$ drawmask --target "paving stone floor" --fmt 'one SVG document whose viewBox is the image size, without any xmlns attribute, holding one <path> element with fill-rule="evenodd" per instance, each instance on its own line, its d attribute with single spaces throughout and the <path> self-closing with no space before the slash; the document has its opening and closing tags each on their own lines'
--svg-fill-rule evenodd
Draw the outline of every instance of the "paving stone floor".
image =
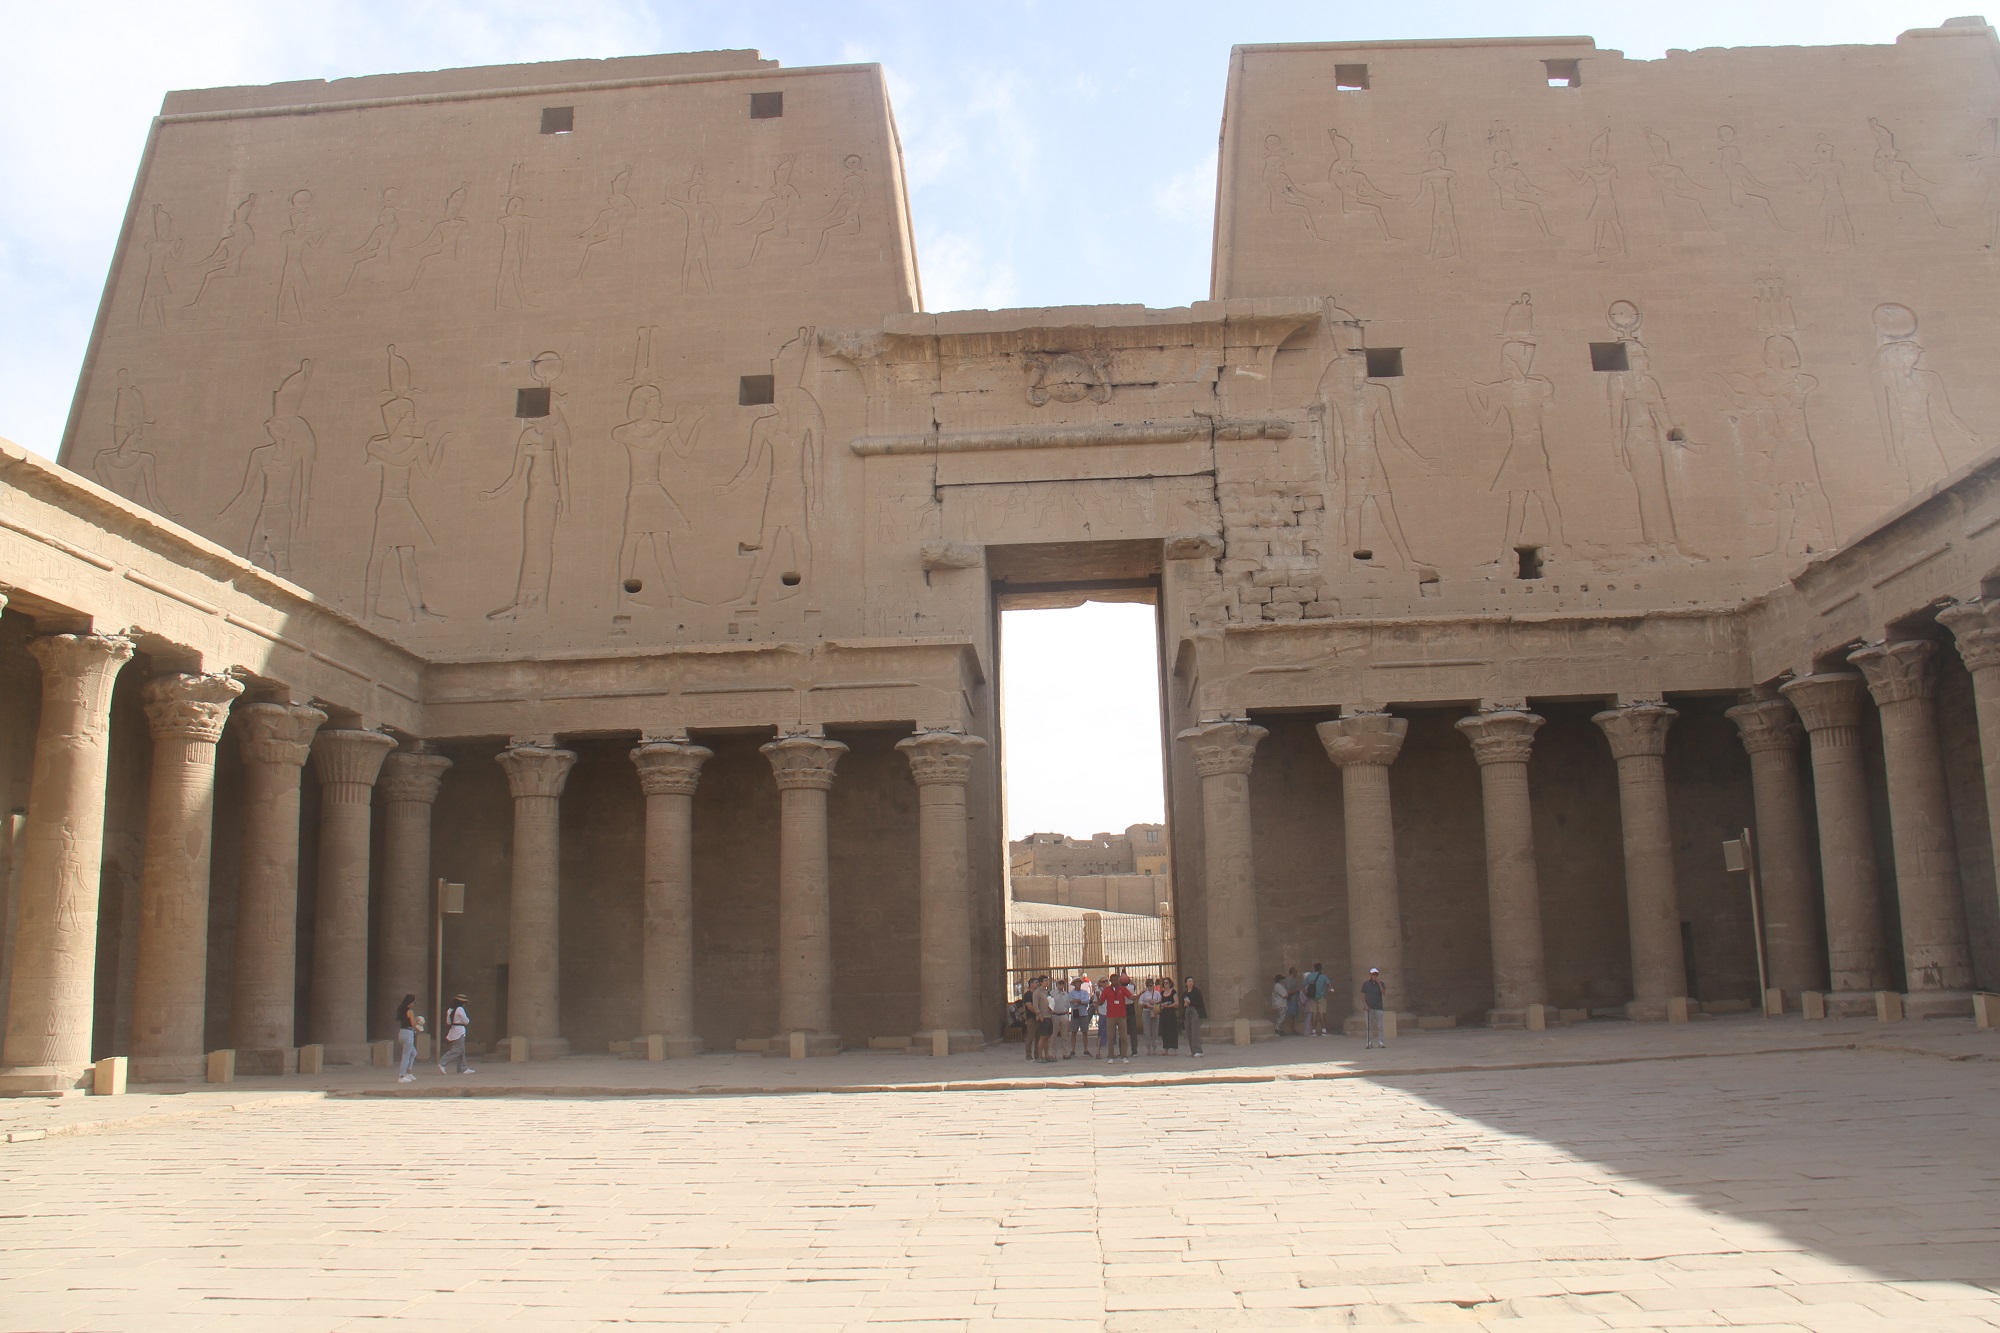
<svg viewBox="0 0 2000 1333">
<path fill-rule="evenodd" d="M 1438 1323 L 1509 1330 L 1717 1327 L 1798 1330 L 2000 1328 L 2000 1098 L 1994 1062 L 1879 1050 L 1830 1050 L 1655 1062 L 1244 1084 L 603 1099 L 288 1100 L 217 1115 L 8 1145 L 0 1194 L 0 1327 L 10 1330 L 600 1329 L 777 1326 L 1156 1331 Z"/>
</svg>

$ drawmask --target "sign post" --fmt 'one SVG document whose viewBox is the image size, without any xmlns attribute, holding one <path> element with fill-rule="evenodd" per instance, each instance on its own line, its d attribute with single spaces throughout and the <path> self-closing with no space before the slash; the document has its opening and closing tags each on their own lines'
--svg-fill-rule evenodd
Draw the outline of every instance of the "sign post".
<svg viewBox="0 0 2000 1333">
<path fill-rule="evenodd" d="M 442 975 L 444 954 L 444 917 L 448 914 L 463 914 L 465 885 L 461 883 L 451 883 L 441 877 L 436 881 L 434 938 L 435 944 L 434 985 L 434 1005 L 431 1021 L 433 1027 L 431 1046 L 434 1060 L 441 1063 L 443 1056 L 443 1035 L 447 1026 L 444 1020 Z"/>
<path fill-rule="evenodd" d="M 1745 871 L 1750 900 L 1759 983 L 1759 1004 L 1766 1016 L 1770 1016 L 1770 998 L 1768 986 L 1765 940 L 1761 909 L 1761 886 L 1758 871 L 1754 834 L 1750 828 L 1743 828 L 1740 839 L 1725 841 L 1722 845 L 1724 864 L 1727 871 Z"/>
</svg>

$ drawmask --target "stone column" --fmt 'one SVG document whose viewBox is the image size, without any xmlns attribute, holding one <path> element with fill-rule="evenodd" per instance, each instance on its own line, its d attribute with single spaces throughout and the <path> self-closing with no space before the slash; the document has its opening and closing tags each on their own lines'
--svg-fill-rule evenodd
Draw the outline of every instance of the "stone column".
<svg viewBox="0 0 2000 1333">
<path fill-rule="evenodd" d="M 1798 1008 L 1800 992 L 1825 990 L 1826 975 L 1802 795 L 1798 743 L 1802 732 L 1791 705 L 1782 699 L 1755 699 L 1728 709 L 1726 715 L 1735 723 L 1750 760 L 1753 783 L 1757 869 L 1761 887 L 1768 984 L 1783 991 L 1789 1006 Z"/>
<path fill-rule="evenodd" d="M 971 885 L 965 792 L 975 757 L 988 743 L 982 738 L 951 731 L 931 730 L 901 740 L 896 747 L 908 757 L 919 793 L 920 906 L 920 953 L 919 1046 L 928 1040 L 935 1051 L 936 1032 L 943 1031 L 950 1052 L 979 1050 L 986 1043 L 977 1012 L 978 987 L 973 969 Z"/>
<path fill-rule="evenodd" d="M 781 797 L 778 946 L 779 1043 L 789 1047 L 794 1034 L 801 1034 L 807 1054 L 838 1054 L 841 1037 L 834 1031 L 830 903 L 826 803 L 838 760 L 849 748 L 840 742 L 809 736 L 786 736 L 760 747 L 773 769 Z"/>
<path fill-rule="evenodd" d="M 1316 726 L 1327 755 L 1341 770 L 1351 971 L 1349 1005 L 1359 1015 L 1359 989 L 1372 969 L 1379 969 L 1387 991 L 1387 1005 L 1414 1031 L 1414 1007 L 1407 992 L 1389 771 L 1406 737 L 1408 721 L 1378 712 L 1357 712 Z"/>
<path fill-rule="evenodd" d="M 1836 672 L 1798 677 L 1780 688 L 1797 711 L 1809 737 L 1815 796 L 1830 984 L 1827 1012 L 1836 1018 L 1875 1013 L 1874 993 L 1891 985 L 1867 785 L 1861 711 L 1867 696 L 1863 679 L 1858 673 Z"/>
<path fill-rule="evenodd" d="M 123 636 L 64 633 L 31 639 L 26 647 L 42 669 L 42 700 L 34 754 L 4 1047 L 0 1060 L 0 1091 L 57 1091 L 79 1086 L 91 1063 L 98 909 L 112 693 L 118 673 L 135 649 Z"/>
<path fill-rule="evenodd" d="M 404 994 L 414 994 L 423 1002 L 431 997 L 433 906 L 430 864 L 432 811 L 440 789 L 442 775 L 452 764 L 445 756 L 419 751 L 397 750 L 387 754 L 375 788 L 383 811 L 383 888 L 377 932 L 378 987 L 371 1008 L 375 1033 L 392 1037 L 396 1026 L 394 1007 Z"/>
<path fill-rule="evenodd" d="M 1678 712 L 1658 702 L 1634 702 L 1595 714 L 1593 720 L 1605 732 L 1617 763 L 1634 996 L 1626 1010 L 1631 1019 L 1661 1021 L 1669 1017 L 1669 1001 L 1685 995 L 1686 979 L 1664 762 L 1668 728 Z"/>
<path fill-rule="evenodd" d="M 167 674 L 150 679 L 142 689 L 153 742 L 141 899 L 141 918 L 133 997 L 133 1031 L 129 1076 L 135 1082 L 200 1081 L 205 1075 L 206 971 L 216 747 L 242 683 L 226 675 Z"/>
<path fill-rule="evenodd" d="M 1260 948 L 1253 859 L 1249 777 L 1258 743 L 1269 734 L 1266 729 L 1242 720 L 1206 723 L 1179 733 L 1178 739 L 1189 743 L 1202 791 L 1204 838 L 1204 876 L 1208 954 L 1205 980 L 1211 1022 L 1227 1026 L 1242 1017 L 1256 1022 L 1269 1017 L 1268 986 L 1260 983 Z"/>
<path fill-rule="evenodd" d="M 238 1073 L 270 1075 L 295 1071 L 295 1003 L 300 794 L 300 778 L 313 735 L 326 718 L 318 709 L 299 704 L 253 703 L 236 709 L 246 766 L 242 858 L 235 940 L 231 1034 Z"/>
<path fill-rule="evenodd" d="M 1990 836 L 1995 863 L 1996 884 L 2000 884 L 2000 600 L 1980 599 L 1944 609 L 1937 618 L 1953 632 L 1960 655 L 1973 678 Z"/>
<path fill-rule="evenodd" d="M 1547 1003 L 1546 969 L 1528 771 L 1533 739 L 1545 719 L 1529 712 L 1497 708 L 1458 721 L 1456 727 L 1467 736 L 1480 769 L 1494 984 L 1494 1006 L 1488 1015 L 1489 1027 L 1525 1027 L 1528 1006 Z"/>
<path fill-rule="evenodd" d="M 1848 656 L 1860 668 L 1880 711 L 1906 972 L 1905 1012 L 1912 1018 L 1970 1014 L 1972 977 L 1967 921 L 1933 699 L 1935 643 L 1918 639 L 1870 646 Z"/>
<path fill-rule="evenodd" d="M 385 757 L 397 742 L 379 731 L 323 728 L 312 741 L 312 757 L 321 792 L 315 922 L 308 1028 L 328 1064 L 364 1064 L 368 1063 L 368 956 L 373 788 Z"/>
<path fill-rule="evenodd" d="M 527 1038 L 530 1059 L 552 1059 L 568 1053 L 569 1043 L 560 1036 L 559 863 L 559 798 L 576 757 L 573 751 L 519 743 L 496 756 L 507 775 L 514 804 L 510 909 L 508 1007 L 509 1036 Z"/>
<path fill-rule="evenodd" d="M 665 1056 L 675 1058 L 697 1056 L 703 1047 L 695 1026 L 695 960 L 692 849 L 692 804 L 702 765 L 713 753 L 703 746 L 665 741 L 643 743 L 631 752 L 646 800 L 641 1011 L 642 1034 L 662 1037 Z"/>
</svg>

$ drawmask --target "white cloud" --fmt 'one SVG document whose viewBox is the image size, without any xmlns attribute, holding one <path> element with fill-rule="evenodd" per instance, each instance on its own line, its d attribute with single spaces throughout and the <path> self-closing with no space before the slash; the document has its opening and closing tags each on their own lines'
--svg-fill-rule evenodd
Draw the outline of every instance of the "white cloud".
<svg viewBox="0 0 2000 1333">
<path fill-rule="evenodd" d="M 949 232 L 923 237 L 919 249 L 926 310 L 1006 309 L 1018 303 L 1018 285 L 1012 265 L 992 259 L 978 240 Z"/>
<path fill-rule="evenodd" d="M 1155 207 L 1162 216 L 1174 221 L 1208 223 L 1213 215 L 1218 161 L 1216 153 L 1212 151 L 1201 162 L 1185 171 L 1176 174 L 1155 188 L 1153 198 Z"/>
</svg>

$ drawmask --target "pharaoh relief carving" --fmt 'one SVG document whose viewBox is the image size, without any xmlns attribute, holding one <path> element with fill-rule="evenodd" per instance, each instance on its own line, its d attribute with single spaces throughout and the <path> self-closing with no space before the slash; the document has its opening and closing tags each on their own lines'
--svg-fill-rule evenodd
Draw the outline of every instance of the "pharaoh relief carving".
<svg viewBox="0 0 2000 1333">
<path fill-rule="evenodd" d="M 1467 391 L 1473 410 L 1485 425 L 1505 428 L 1507 444 L 1489 489 L 1493 494 L 1506 496 L 1508 508 L 1505 530 L 1494 564 L 1503 568 L 1512 563 L 1516 552 L 1527 546 L 1544 546 L 1553 555 L 1560 555 L 1565 544 L 1560 507 L 1557 500 L 1545 437 L 1544 416 L 1556 393 L 1552 381 L 1532 372 L 1537 343 L 1531 294 L 1523 292 L 1504 313 L 1500 341 L 1501 378 L 1473 384 Z"/>
<path fill-rule="evenodd" d="M 670 190 L 663 200 L 681 214 L 685 226 L 680 271 L 680 289 L 683 294 L 695 290 L 712 291 L 712 281 L 709 258 L 709 246 L 720 225 L 720 217 L 706 199 L 705 167 L 697 160 L 690 169 L 677 194 Z"/>
<path fill-rule="evenodd" d="M 635 354 L 634 385 L 627 397 L 624 421 L 610 432 L 612 441 L 624 448 L 627 456 L 627 486 L 618 559 L 620 613 L 633 606 L 674 608 L 683 580 L 676 563 L 675 542 L 682 542 L 684 559 L 696 527 L 687 514 L 694 498 L 676 495 L 675 489 L 690 477 L 703 414 L 698 411 L 685 419 L 669 407 L 650 363 L 651 329 L 641 329 Z"/>
<path fill-rule="evenodd" d="M 864 165 L 861 156 L 850 154 L 843 159 L 841 181 L 828 209 L 812 222 L 818 233 L 810 263 L 818 263 L 835 237 L 852 237 L 860 234 L 862 226 L 862 202 L 864 191 Z"/>
<path fill-rule="evenodd" d="M 299 189 L 290 196 L 287 226 L 279 236 L 283 252 L 276 302 L 276 317 L 279 324 L 301 324 L 313 320 L 315 307 L 313 283 L 308 264 L 313 254 L 326 240 L 326 232 L 318 226 L 313 209 L 314 197 L 309 189 Z"/>
<path fill-rule="evenodd" d="M 254 192 L 241 199 L 231 212 L 230 219 L 210 253 L 193 266 L 200 276 L 194 293 L 186 304 L 191 308 L 199 305 L 217 278 L 233 278 L 239 275 L 243 256 L 254 246 L 255 236 L 252 220 L 257 197 Z"/>
<path fill-rule="evenodd" d="M 1703 197 L 1710 189 L 1700 184 L 1676 161 L 1672 143 L 1663 135 L 1647 127 L 1644 134 L 1652 160 L 1647 170 L 1659 193 L 1662 210 L 1670 220 L 1683 227 L 1691 220 L 1696 230 L 1713 231 L 1714 226 L 1707 213 Z"/>
<path fill-rule="evenodd" d="M 1834 145 L 1822 136 L 1816 144 L 1810 162 L 1796 165 L 1796 169 L 1809 194 L 1814 210 L 1816 243 L 1822 251 L 1829 253 L 1851 250 L 1855 243 L 1855 234 L 1847 203 L 1843 182 L 1844 168 Z"/>
<path fill-rule="evenodd" d="M 1878 343 L 1875 364 L 1877 414 L 1891 463 L 1902 471 L 1911 494 L 1976 456 L 1981 440 L 1953 411 L 1942 376 L 1924 365 L 1925 350 L 1918 340 L 1919 320 L 1912 308 L 1895 302 L 1876 306 L 1872 320 Z"/>
<path fill-rule="evenodd" d="M 1513 151 L 1511 129 L 1496 123 L 1488 132 L 1487 141 L 1491 162 L 1487 175 L 1494 188 L 1497 204 L 1502 213 L 1523 214 L 1533 224 L 1536 234 L 1545 239 L 1556 239 L 1548 225 L 1541 200 L 1549 197 L 1548 192 L 1533 184 Z"/>
<path fill-rule="evenodd" d="M 1725 195 L 1732 208 L 1741 212 L 1759 213 L 1775 227 L 1784 230 L 1773 203 L 1777 190 L 1756 177 L 1745 163 L 1736 128 L 1730 124 L 1718 125 L 1715 159 L 1724 184 Z"/>
<path fill-rule="evenodd" d="M 1753 488 L 1772 497 L 1773 533 L 1765 553 L 1794 558 L 1831 549 L 1838 539 L 1808 416 L 1808 401 L 1820 381 L 1804 371 L 1793 308 L 1780 280 L 1760 280 L 1754 298 L 1757 327 L 1764 336 L 1759 369 L 1745 373 L 1728 373 L 1722 377 L 1737 399 L 1733 407 L 1723 410 Z"/>
<path fill-rule="evenodd" d="M 466 183 L 457 187 L 446 198 L 441 219 L 430 228 L 414 253 L 415 263 L 409 280 L 402 290 L 406 292 L 414 290 L 433 261 L 448 265 L 457 261 L 469 222 L 465 216 L 465 198 L 470 186 Z"/>
<path fill-rule="evenodd" d="M 142 283 L 137 322 L 140 327 L 165 327 L 167 300 L 174 292 L 169 268 L 180 256 L 182 242 L 174 232 L 173 218 L 164 207 L 155 202 L 150 211 L 150 236 L 144 244 L 146 263 Z"/>
<path fill-rule="evenodd" d="M 1447 126 L 1440 123 L 1428 133 L 1426 141 L 1426 165 L 1419 178 L 1419 187 L 1412 210 L 1428 215 L 1429 230 L 1425 246 L 1425 253 L 1435 259 L 1456 258 L 1461 251 L 1452 187 L 1456 173 L 1449 168 L 1445 150 Z"/>
<path fill-rule="evenodd" d="M 1265 135 L 1262 180 L 1266 193 L 1268 211 L 1275 216 L 1292 217 L 1309 234 L 1319 238 L 1314 216 L 1317 199 L 1294 179 L 1289 152 L 1286 151 L 1281 135 Z"/>
<path fill-rule="evenodd" d="M 567 395 L 555 387 L 562 370 L 561 359 L 552 351 L 543 351 L 531 362 L 531 376 L 548 397 L 545 414 L 520 417 L 510 473 L 499 485 L 480 494 L 484 502 L 521 490 L 521 552 L 514 595 L 510 603 L 487 614 L 487 620 L 508 621 L 546 613 L 557 530 L 568 504 L 571 435 L 564 409 Z"/>
<path fill-rule="evenodd" d="M 1402 570 L 1419 568 L 1395 506 L 1395 476 L 1430 476 L 1435 470 L 1431 460 L 1412 446 L 1402 432 L 1392 391 L 1386 383 L 1368 378 L 1363 323 L 1328 297 L 1322 315 L 1329 357 L 1308 412 L 1319 428 L 1323 473 L 1330 486 L 1337 486 L 1342 497 L 1343 541 L 1355 559 Z M 1376 535 L 1385 540 L 1391 556 L 1386 561 L 1376 554 Z"/>
<path fill-rule="evenodd" d="M 1625 368 L 1607 372 L 1607 395 L 1618 463 L 1633 481 L 1639 511 L 1642 547 L 1652 555 L 1698 559 L 1684 546 L 1676 518 L 1674 495 L 1684 468 L 1684 456 L 1691 448 L 1684 431 L 1675 423 L 1663 389 L 1651 372 L 1648 353 L 1640 336 L 1644 317 L 1634 303 L 1619 299 L 1607 309 L 1607 322 L 1624 352 Z"/>
<path fill-rule="evenodd" d="M 2000 119 L 1989 119 L 1981 127 L 1976 137 L 1974 150 L 1966 155 L 1967 169 L 1973 183 L 1984 247 L 1990 250 L 2000 245 Z"/>
<path fill-rule="evenodd" d="M 289 576 L 293 571 L 292 552 L 295 536 L 309 524 L 317 456 L 317 436 L 302 412 L 313 374 L 313 361 L 305 359 L 273 389 L 271 416 L 262 424 L 267 440 L 250 451 L 241 488 L 217 516 L 224 520 L 241 504 L 253 511 L 243 550 L 245 557 L 275 573 Z"/>
<path fill-rule="evenodd" d="M 724 487 L 725 494 L 743 488 L 762 493 L 755 543 L 742 543 L 754 556 L 748 586 L 738 600 L 745 605 L 757 605 L 813 589 L 813 526 L 825 503 L 825 422 L 820 403 L 809 387 L 809 377 L 815 369 L 816 341 L 812 328 L 802 326 L 774 357 L 773 405 L 751 422 L 748 448 L 741 468 Z M 775 568 L 778 575 L 776 590 L 767 583 Z"/>
<path fill-rule="evenodd" d="M 1326 178 L 1327 188 L 1332 202 L 1336 203 L 1342 216 L 1360 212 L 1371 218 L 1383 239 L 1394 239 L 1382 204 L 1396 201 L 1396 197 L 1378 188 L 1361 169 L 1352 140 L 1335 128 L 1329 128 L 1327 132 L 1333 150 Z"/>
<path fill-rule="evenodd" d="M 143 447 L 145 431 L 155 423 L 148 417 L 144 398 L 127 368 L 117 370 L 111 425 L 111 445 L 93 455 L 92 472 L 101 484 L 118 495 L 169 517 L 176 516 L 159 499 L 156 456 Z"/>
<path fill-rule="evenodd" d="M 1615 192 L 1617 170 L 1610 160 L 1610 133 L 1608 129 L 1599 133 L 1591 142 L 1586 163 L 1582 168 L 1569 168 L 1569 174 L 1576 183 L 1590 189 L 1591 196 L 1585 219 L 1590 231 L 1592 256 L 1600 260 L 1626 253 L 1625 237 Z"/>
<path fill-rule="evenodd" d="M 1072 404 L 1088 401 L 1099 404 L 1109 403 L 1113 395 L 1108 356 L 1100 351 L 1032 354 L 1025 359 L 1024 368 L 1027 378 L 1026 398 L 1031 405 L 1040 407 L 1052 402 Z"/>
<path fill-rule="evenodd" d="M 1879 120 L 1871 117 L 1868 122 L 1875 144 L 1871 168 L 1882 182 L 1889 199 L 1900 210 L 1909 208 L 1938 229 L 1945 226 L 1932 203 L 1927 187 L 1935 185 L 1921 176 L 1900 150 L 1894 132 Z"/>
<path fill-rule="evenodd" d="M 440 463 L 448 437 L 421 422 L 409 364 L 392 343 L 386 348 L 387 386 L 380 403 L 381 432 L 366 441 L 366 459 L 379 475 L 369 554 L 364 576 L 364 605 L 366 613 L 397 621 L 437 621 L 445 618 L 428 607 L 422 587 L 421 562 L 436 543 L 412 496 L 413 476 L 432 477 Z"/>
<path fill-rule="evenodd" d="M 581 278 L 593 255 L 601 250 L 606 253 L 615 253 L 622 249 L 624 234 L 629 223 L 639 212 L 638 206 L 629 193 L 630 167 L 620 169 L 612 178 L 603 204 L 590 224 L 576 238 L 584 243 L 573 278 Z"/>
<path fill-rule="evenodd" d="M 363 269 L 378 266 L 387 271 L 394 259 L 394 239 L 401 227 L 404 210 L 400 206 L 400 192 L 393 187 L 384 189 L 370 230 L 360 243 L 347 253 L 348 265 L 346 276 L 336 297 L 345 296 Z"/>
<path fill-rule="evenodd" d="M 752 266 L 767 243 L 789 240 L 791 221 L 800 204 L 800 192 L 793 180 L 797 165 L 797 154 L 784 154 L 774 168 L 771 183 L 766 195 L 752 214 L 737 226 L 748 231 L 750 243 L 746 258 L 739 267 L 748 268 Z"/>
<path fill-rule="evenodd" d="M 502 238 L 495 292 L 495 309 L 524 309 L 535 305 L 529 294 L 525 272 L 530 251 L 533 217 L 528 214 L 526 193 L 521 181 L 523 164 L 516 163 L 510 174 L 508 190 L 500 216 L 496 219 Z"/>
</svg>

